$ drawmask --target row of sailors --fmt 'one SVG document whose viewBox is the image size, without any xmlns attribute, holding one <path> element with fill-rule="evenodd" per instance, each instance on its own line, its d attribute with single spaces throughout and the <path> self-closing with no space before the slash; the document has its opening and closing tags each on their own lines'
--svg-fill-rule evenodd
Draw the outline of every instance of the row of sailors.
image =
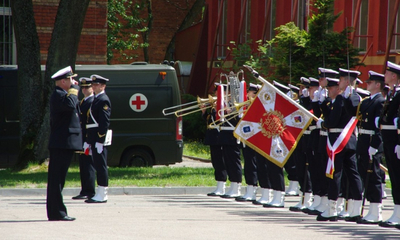
<svg viewBox="0 0 400 240">
<path fill-rule="evenodd" d="M 400 100 L 399 88 L 400 66 L 388 61 L 385 75 L 370 71 L 367 83 L 367 91 L 361 91 L 356 85 L 360 72 L 343 69 L 335 70 L 319 67 L 319 79 L 311 78 L 303 78 L 300 87 L 289 85 L 293 99 L 299 95 L 298 101 L 320 119 L 313 122 L 303 136 L 285 167 L 290 181 L 289 190 L 296 179 L 300 186 L 301 194 L 299 203 L 289 209 L 293 211 L 300 211 L 317 216 L 317 221 L 336 221 L 341 218 L 362 224 L 378 224 L 384 227 L 400 227 L 400 187 L 400 142 L 397 131 Z M 284 207 L 284 193 L 283 169 L 279 168 L 248 147 L 242 148 L 245 161 L 244 172 L 247 185 L 246 194 L 240 197 L 241 170 L 239 145 L 232 140 L 230 144 L 238 146 L 231 154 L 216 154 L 206 136 L 206 144 L 210 145 L 212 162 L 216 173 L 217 189 L 210 196 L 234 197 L 239 201 L 251 201 L 255 204 L 261 204 L 267 207 Z M 352 132 L 342 150 L 335 153 L 334 172 L 330 179 L 325 174 L 328 161 L 327 140 L 333 145 L 346 127 L 353 116 L 358 116 L 357 128 Z M 392 217 L 382 222 L 382 198 L 385 194 L 381 187 L 386 177 L 381 167 L 383 155 L 385 157 L 392 186 L 392 193 L 395 206 Z M 224 192 L 226 176 L 217 176 L 221 168 L 228 169 L 228 174 L 231 185 L 228 191 Z M 370 202 L 369 212 L 363 217 L 363 197 Z M 260 86 L 250 84 L 248 95 L 254 97 Z M 261 186 L 261 198 L 256 200 L 257 184 Z M 226 145 L 218 145 L 213 147 L 222 153 Z M 203 116 L 212 122 L 212 114 L 204 112 Z M 389 91 L 386 97 L 385 84 L 389 86 Z M 233 136 L 228 131 L 223 138 Z M 222 134 L 214 129 L 215 135 Z M 281 89 L 278 82 L 274 85 Z M 220 163 L 219 170 L 215 167 Z M 224 166 L 224 161 L 229 163 Z"/>
</svg>

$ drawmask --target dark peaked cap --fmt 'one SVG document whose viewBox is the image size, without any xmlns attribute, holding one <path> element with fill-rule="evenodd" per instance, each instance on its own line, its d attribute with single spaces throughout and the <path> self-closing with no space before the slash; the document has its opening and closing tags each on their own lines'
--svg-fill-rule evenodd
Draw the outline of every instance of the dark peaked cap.
<svg viewBox="0 0 400 240">
<path fill-rule="evenodd" d="M 91 86 L 92 80 L 91 78 L 84 77 L 80 77 L 82 78 L 79 78 L 80 84 L 80 86 Z"/>
<path fill-rule="evenodd" d="M 339 82 L 339 79 L 335 78 L 326 78 L 328 82 L 327 85 L 328 87 L 337 86 L 338 86 Z"/>
<path fill-rule="evenodd" d="M 99 75 L 94 75 L 96 74 L 90 76 L 91 80 L 92 78 L 93 83 L 101 83 L 105 84 L 110 80 Z"/>
<path fill-rule="evenodd" d="M 355 79 L 360 75 L 362 74 L 360 72 L 355 70 L 351 70 L 340 68 L 339 67 L 339 72 L 341 77 L 344 76 L 342 77 L 348 76 L 353 77 Z"/>
<path fill-rule="evenodd" d="M 387 67 L 386 69 L 397 74 L 400 74 L 400 65 L 395 64 L 389 61 L 387 61 Z"/>
<path fill-rule="evenodd" d="M 56 81 L 59 80 L 77 76 L 77 74 L 74 74 L 71 67 L 69 66 L 64 68 L 63 68 L 58 71 L 51 76 L 52 79 Z"/>
<path fill-rule="evenodd" d="M 376 81 L 384 82 L 384 75 L 382 74 L 380 74 L 371 70 L 367 73 L 369 74 L 369 79 L 365 80 L 367 81 L 365 82 Z"/>
<path fill-rule="evenodd" d="M 321 78 L 325 77 L 336 78 L 339 73 L 339 72 L 336 71 L 331 69 L 325 68 L 319 67 L 321 68 L 318 68 L 319 77 Z"/>
</svg>

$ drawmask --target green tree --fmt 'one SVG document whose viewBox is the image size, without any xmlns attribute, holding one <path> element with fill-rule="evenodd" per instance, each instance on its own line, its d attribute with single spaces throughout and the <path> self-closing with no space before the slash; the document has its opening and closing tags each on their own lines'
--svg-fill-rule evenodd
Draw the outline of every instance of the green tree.
<svg viewBox="0 0 400 240">
<path fill-rule="evenodd" d="M 49 131 L 49 98 L 51 93 L 54 88 L 54 82 L 50 77 L 56 70 L 69 65 L 74 67 L 83 23 L 90 0 L 61 0 L 58 9 L 49 49 L 45 75 L 43 81 L 41 74 L 39 41 L 34 18 L 32 1 L 18 0 L 12 0 L 11 3 L 15 33 L 18 58 L 18 83 L 20 95 L 20 151 L 15 169 L 24 168 L 29 161 L 39 161 L 44 159 L 49 155 L 47 150 Z"/>
<path fill-rule="evenodd" d="M 114 51 L 118 52 L 124 60 L 128 59 L 131 60 L 138 57 L 136 55 L 132 55 L 132 50 L 135 50 L 139 48 L 143 48 L 144 54 L 144 61 L 149 62 L 148 49 L 149 36 L 153 20 L 151 0 L 137 0 L 133 1 L 129 0 L 108 0 L 108 13 L 107 20 L 108 24 L 107 45 L 107 58 L 108 64 L 114 57 Z"/>
</svg>

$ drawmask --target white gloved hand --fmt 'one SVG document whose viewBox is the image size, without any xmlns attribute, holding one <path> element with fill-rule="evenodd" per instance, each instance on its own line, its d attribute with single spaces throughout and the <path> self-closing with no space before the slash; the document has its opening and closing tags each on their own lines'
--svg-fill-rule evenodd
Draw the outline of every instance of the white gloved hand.
<svg viewBox="0 0 400 240">
<path fill-rule="evenodd" d="M 320 118 L 319 118 L 317 122 L 316 123 L 317 128 L 319 128 L 319 129 L 323 127 L 321 125 L 324 120 Z"/>
<path fill-rule="evenodd" d="M 319 94 L 320 95 L 318 90 L 317 89 L 314 93 L 314 95 L 312 101 L 313 102 L 318 102 L 319 100 L 319 96 L 320 98 Z"/>
<path fill-rule="evenodd" d="M 309 97 L 309 93 L 308 89 L 304 88 L 302 91 L 302 95 L 305 97 Z"/>
<path fill-rule="evenodd" d="M 375 120 L 375 124 L 376 128 L 379 128 L 379 121 L 380 117 L 376 117 Z"/>
<path fill-rule="evenodd" d="M 395 152 L 397 154 L 397 158 L 400 159 L 400 145 L 396 145 L 394 150 L 394 154 Z"/>
<path fill-rule="evenodd" d="M 86 142 L 84 142 L 83 146 L 83 150 L 85 155 L 91 155 L 91 149 L 90 145 Z"/>
<path fill-rule="evenodd" d="M 348 98 L 352 92 L 353 90 L 351 86 L 347 86 L 343 94 L 344 99 L 345 98 Z"/>
<path fill-rule="evenodd" d="M 395 119 L 394 117 L 393 123 L 396 128 L 398 128 L 398 119 L 399 119 L 397 116 Z"/>
<path fill-rule="evenodd" d="M 371 160 L 372 158 L 378 151 L 378 150 L 370 146 L 368 150 L 368 151 L 370 158 Z"/>
<path fill-rule="evenodd" d="M 100 154 L 103 152 L 103 144 L 101 143 L 96 142 L 95 146 L 97 150 L 97 153 Z"/>
<path fill-rule="evenodd" d="M 327 96 L 327 90 L 326 89 L 322 89 L 320 92 L 319 97 L 319 102 L 321 102 L 322 103 L 325 99 Z"/>
</svg>

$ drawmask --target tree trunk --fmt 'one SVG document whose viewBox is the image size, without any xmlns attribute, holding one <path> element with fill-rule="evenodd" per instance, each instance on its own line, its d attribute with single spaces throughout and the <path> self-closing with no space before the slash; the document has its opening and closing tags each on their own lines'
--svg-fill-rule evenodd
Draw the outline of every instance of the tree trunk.
<svg viewBox="0 0 400 240">
<path fill-rule="evenodd" d="M 11 4 L 16 42 L 18 55 L 18 88 L 19 96 L 20 136 L 20 148 L 16 166 L 13 168 L 17 169 L 24 168 L 29 161 L 35 161 L 36 159 L 33 149 L 36 142 L 37 132 L 43 121 L 43 101 L 41 73 L 40 60 L 40 48 L 33 11 L 32 1 L 18 0 L 12 0 Z"/>
<path fill-rule="evenodd" d="M 20 96 L 20 105 L 21 145 L 17 164 L 15 169 L 20 169 L 26 166 L 29 161 L 33 161 L 37 162 L 48 157 L 49 119 L 49 98 L 54 88 L 55 84 L 51 79 L 51 75 L 61 68 L 68 66 L 74 67 L 82 28 L 86 13 L 90 0 L 61 0 L 59 6 L 47 58 L 44 80 L 41 77 L 39 42 L 35 24 L 32 1 L 16 0 L 11 0 L 11 6 L 13 15 L 17 46 L 18 60 L 18 81 Z"/>
</svg>

